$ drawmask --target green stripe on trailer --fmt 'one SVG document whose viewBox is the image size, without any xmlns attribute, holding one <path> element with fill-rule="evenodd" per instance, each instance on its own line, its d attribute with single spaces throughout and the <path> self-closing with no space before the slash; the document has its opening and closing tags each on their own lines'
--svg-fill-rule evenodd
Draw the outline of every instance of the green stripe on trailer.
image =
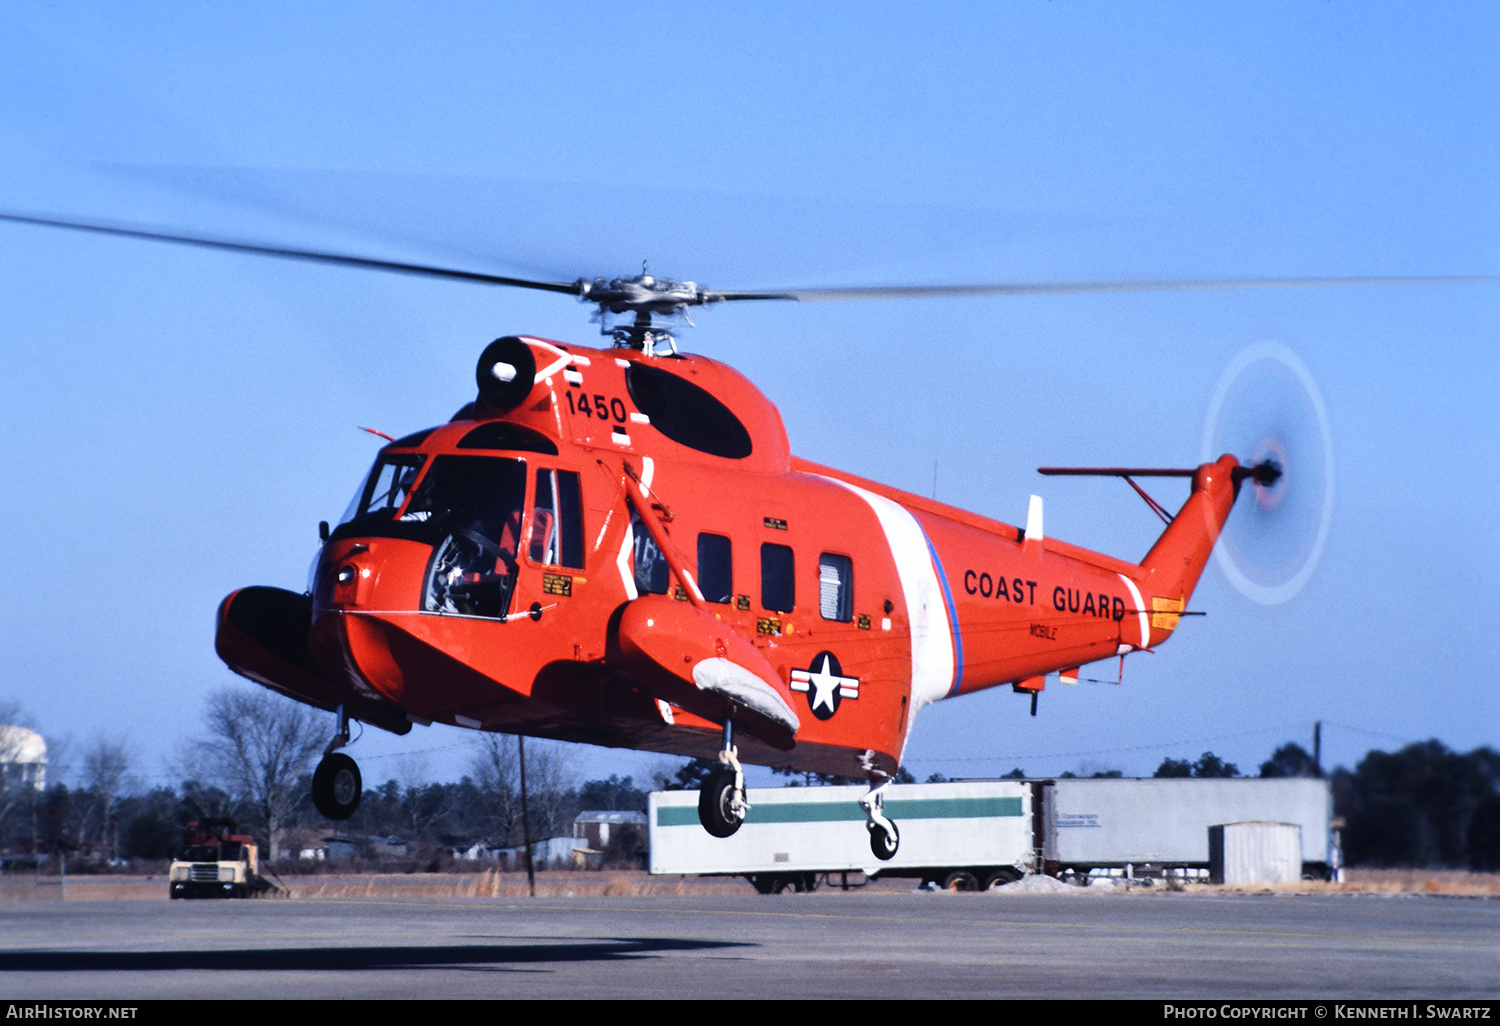
<svg viewBox="0 0 1500 1026">
<path fill-rule="evenodd" d="M 1018 797 L 984 797 L 978 798 L 907 799 L 888 801 L 885 806 L 885 815 L 896 820 L 953 819 L 972 819 L 1023 816 L 1022 799 Z M 832 802 L 795 802 L 759 803 L 753 805 L 745 821 L 749 824 L 865 821 L 865 813 L 855 801 Z M 699 825 L 696 806 L 658 806 L 656 826 L 661 827 Z"/>
</svg>

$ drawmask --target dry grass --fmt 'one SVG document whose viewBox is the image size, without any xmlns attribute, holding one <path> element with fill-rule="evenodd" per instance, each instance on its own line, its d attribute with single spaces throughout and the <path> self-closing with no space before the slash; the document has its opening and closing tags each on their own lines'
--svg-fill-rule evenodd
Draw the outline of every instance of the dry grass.
<svg viewBox="0 0 1500 1026">
<path fill-rule="evenodd" d="M 1290 893 L 1397 894 L 1423 894 L 1465 896 L 1500 896 L 1500 873 L 1480 873 L 1461 870 L 1401 869 L 1356 869 L 1345 869 L 1344 882 L 1303 881 L 1295 884 L 1218 886 L 1203 884 L 1190 884 L 1184 889 L 1191 892 L 1248 893 Z"/>
<path fill-rule="evenodd" d="M 111 876 L 69 876 L 66 885 L 66 898 L 70 901 L 130 900 L 168 899 L 168 883 L 165 875 L 154 877 Z M 0 879 L 0 901 L 58 900 L 63 894 L 57 877 L 42 877 L 39 881 L 29 874 Z"/>
<path fill-rule="evenodd" d="M 525 873 L 493 870 L 478 874 L 417 874 L 393 876 L 377 874 L 296 878 L 283 881 L 291 899 L 407 898 L 413 897 L 460 898 L 499 898 L 527 896 L 529 889 Z M 749 885 L 737 878 L 653 876 L 637 871 L 606 871 L 598 872 L 546 872 L 536 874 L 536 895 L 549 897 L 576 896 L 580 897 L 746 893 Z"/>
<path fill-rule="evenodd" d="M 1351 869 L 1345 871 L 1345 882 L 1340 886 L 1343 890 L 1364 893 L 1425 893 L 1479 895 L 1500 895 L 1500 873 L 1482 873 L 1459 870 L 1377 869 Z"/>
<path fill-rule="evenodd" d="M 281 878 L 279 893 L 267 897 L 313 900 L 416 898 L 499 898 L 527 896 L 529 890 L 525 873 L 491 870 L 483 873 L 357 874 Z M 599 872 L 541 872 L 536 877 L 537 896 L 611 896 L 741 894 L 750 893 L 749 885 L 740 878 L 655 876 L 638 871 L 607 871 Z M 152 877 L 99 876 L 69 876 L 67 883 L 67 901 L 168 900 L 168 884 L 165 875 Z M 0 879 L 0 901 L 57 900 L 62 894 L 56 877 L 42 878 L 40 885 L 29 875 Z"/>
<path fill-rule="evenodd" d="M 283 878 L 281 898 L 296 900 L 355 900 L 417 898 L 521 898 L 529 893 L 525 874 L 492 870 L 480 873 L 349 874 Z M 1183 890 L 1199 893 L 1287 893 L 1420 894 L 1470 896 L 1500 896 L 1500 874 L 1449 870 L 1347 869 L 1344 883 L 1303 882 L 1291 885 L 1222 887 L 1189 883 Z M 537 895 L 549 897 L 632 897 L 648 895 L 745 895 L 752 892 L 744 879 L 732 877 L 652 876 L 641 871 L 555 872 L 537 873 Z M 165 875 L 150 877 L 108 876 L 70 876 L 67 883 L 68 901 L 168 900 Z M 61 893 L 56 878 L 43 878 L 40 887 L 30 875 L 0 878 L 0 901 L 58 900 Z M 874 881 L 865 893 L 906 891 L 915 887 L 915 880 Z M 1166 887 L 1136 888 L 1134 894 L 1162 894 Z"/>
</svg>

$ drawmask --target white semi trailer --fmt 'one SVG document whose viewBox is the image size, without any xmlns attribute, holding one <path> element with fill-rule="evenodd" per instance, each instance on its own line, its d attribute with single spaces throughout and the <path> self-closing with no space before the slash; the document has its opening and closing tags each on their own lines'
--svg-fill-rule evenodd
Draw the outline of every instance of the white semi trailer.
<svg viewBox="0 0 1500 1026">
<path fill-rule="evenodd" d="M 822 877 L 836 876 L 845 883 L 849 875 L 917 877 L 959 889 L 974 889 L 1020 878 L 1033 865 L 1035 848 L 1032 787 L 1020 781 L 987 781 L 891 786 L 885 794 L 885 814 L 899 825 L 900 843 L 895 857 L 883 863 L 872 854 L 865 816 L 857 801 L 868 789 L 862 786 L 798 787 L 749 790 L 750 810 L 741 828 L 729 838 L 712 838 L 698 822 L 698 791 L 655 792 L 649 798 L 650 872 L 658 874 L 744 875 L 762 893 L 812 889 Z"/>
<path fill-rule="evenodd" d="M 1332 798 L 1328 780 L 1307 778 L 1237 779 L 1152 778 L 1148 779 L 1062 779 L 1037 782 L 1041 792 L 1042 870 L 1054 875 L 1100 869 L 1127 869 L 1148 874 L 1169 869 L 1208 870 L 1210 863 L 1209 827 L 1248 822 L 1294 823 L 1300 826 L 1303 876 L 1329 877 L 1338 870 L 1340 858 L 1332 826 Z"/>
<path fill-rule="evenodd" d="M 738 832 L 726 840 L 708 836 L 699 823 L 696 790 L 652 793 L 649 808 L 651 873 L 744 876 L 762 893 L 812 889 L 820 879 L 847 882 L 849 876 L 912 877 L 953 889 L 985 888 L 1034 872 L 1081 876 L 1101 870 L 1148 876 L 1183 870 L 1207 872 L 1210 865 L 1209 827 L 1252 821 L 1294 823 L 1300 828 L 1303 875 L 1327 878 L 1337 871 L 1340 859 L 1332 822 L 1331 794 L 1327 781 L 1315 779 L 1067 779 L 975 781 L 890 786 L 884 812 L 900 829 L 900 846 L 894 859 L 883 863 L 872 856 L 863 812 L 856 802 L 866 787 L 759 788 L 749 791 L 750 812 Z"/>
</svg>

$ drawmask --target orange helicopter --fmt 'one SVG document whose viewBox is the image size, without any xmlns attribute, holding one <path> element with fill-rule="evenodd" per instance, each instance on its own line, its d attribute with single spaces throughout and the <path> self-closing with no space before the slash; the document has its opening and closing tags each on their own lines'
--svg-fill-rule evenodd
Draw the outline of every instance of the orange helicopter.
<svg viewBox="0 0 1500 1026">
<path fill-rule="evenodd" d="M 592 348 L 524 336 L 499 337 L 476 362 L 477 395 L 444 424 L 387 443 L 338 524 L 320 526 L 323 544 L 306 593 L 246 586 L 219 606 L 215 650 L 232 670 L 292 698 L 338 714 L 338 728 L 312 781 L 316 807 L 333 820 L 351 816 L 363 792 L 357 764 L 344 752 L 351 718 L 399 734 L 432 723 L 718 760 L 700 793 L 700 821 L 716 837 L 733 834 L 748 812 L 742 762 L 863 778 L 872 788 L 861 800 L 875 856 L 894 856 L 900 831 L 883 812 L 883 796 L 924 705 L 1004 684 L 1036 701 L 1049 673 L 1074 682 L 1083 664 L 1158 647 L 1176 628 L 1241 487 L 1275 489 L 1283 471 L 1272 459 L 1243 467 L 1232 454 L 1191 469 L 1042 468 L 1043 473 L 1124 476 L 1168 525 L 1139 564 L 1046 537 L 1041 498 L 1032 495 L 1025 527 L 1012 526 L 794 457 L 778 410 L 748 379 L 713 359 L 681 353 L 661 321 L 703 304 L 750 300 L 811 300 L 1283 285 L 1399 283 L 1414 279 L 1321 279 L 1060 284 L 723 292 L 651 276 L 548 282 L 81 222 L 0 214 L 5 219 L 269 255 L 557 292 L 596 304 L 612 346 Z M 1139 476 L 1191 477 L 1191 494 L 1174 516 L 1134 484 Z"/>
</svg>

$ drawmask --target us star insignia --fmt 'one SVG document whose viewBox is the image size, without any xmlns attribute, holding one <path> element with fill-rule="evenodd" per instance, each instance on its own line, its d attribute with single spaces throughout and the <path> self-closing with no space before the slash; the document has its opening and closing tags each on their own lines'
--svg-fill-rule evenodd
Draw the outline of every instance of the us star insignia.
<svg viewBox="0 0 1500 1026">
<path fill-rule="evenodd" d="M 846 698 L 855 699 L 859 697 L 859 678 L 842 675 L 842 669 L 837 659 L 832 653 L 825 651 L 816 655 L 807 669 L 792 669 L 791 674 L 790 689 L 807 694 L 809 707 L 814 716 L 821 720 L 830 719 L 836 712 L 842 700 Z"/>
</svg>

